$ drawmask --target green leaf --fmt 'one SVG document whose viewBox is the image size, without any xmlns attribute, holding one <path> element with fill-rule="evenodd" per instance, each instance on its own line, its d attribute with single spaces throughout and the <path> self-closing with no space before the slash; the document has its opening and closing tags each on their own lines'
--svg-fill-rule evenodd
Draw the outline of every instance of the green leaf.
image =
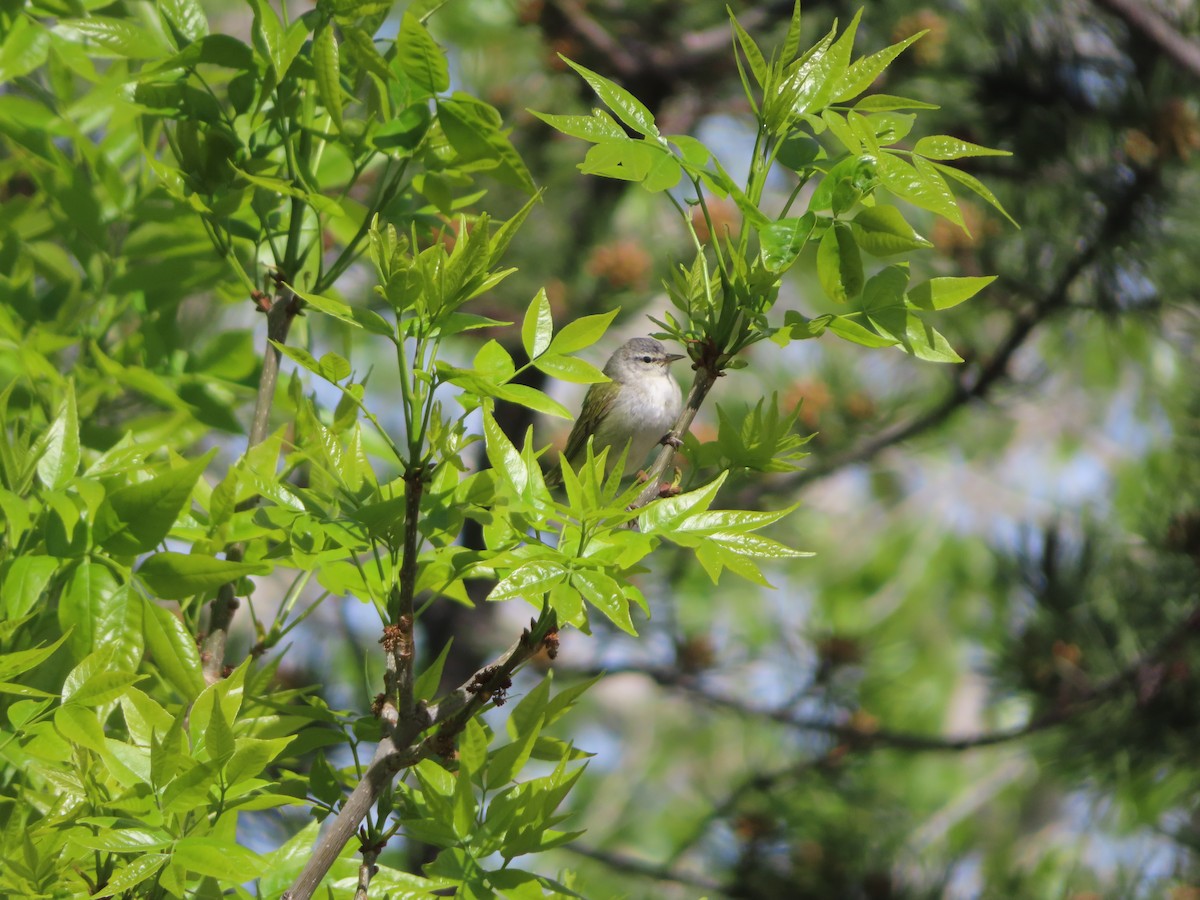
<svg viewBox="0 0 1200 900">
<path fill-rule="evenodd" d="M 736 39 L 746 57 L 757 84 L 761 87 L 767 82 L 770 72 L 769 68 L 760 49 L 750 36 L 739 23 L 731 10 L 727 6 L 727 10 Z"/>
<path fill-rule="evenodd" d="M 628 91 L 613 82 L 559 54 L 559 58 L 581 76 L 590 85 L 597 95 L 628 127 L 649 138 L 658 138 L 659 133 L 650 110 Z"/>
<path fill-rule="evenodd" d="M 712 157 L 712 152 L 699 140 L 689 135 L 670 135 L 666 139 L 678 148 L 685 165 L 693 172 L 703 169 Z"/>
<path fill-rule="evenodd" d="M 390 120 L 371 133 L 371 142 L 377 148 L 384 151 L 395 150 L 404 151 L 404 154 L 396 153 L 389 154 L 395 156 L 407 155 L 417 150 L 428 131 L 433 116 L 429 108 L 425 103 L 418 103 L 406 107 Z"/>
<path fill-rule="evenodd" d="M 217 452 L 215 448 L 199 459 L 145 481 L 120 488 L 106 497 L 96 514 L 95 539 L 110 552 L 121 555 L 131 555 L 151 551 L 165 538 L 187 504 L 198 480 L 209 462 Z"/>
<path fill-rule="evenodd" d="M 486 778 L 487 789 L 492 790 L 510 783 L 522 770 L 529 759 L 543 725 L 544 717 L 539 715 L 532 721 L 516 736 L 512 742 L 492 751 L 489 757 Z"/>
<path fill-rule="evenodd" d="M 853 319 L 841 316 L 835 316 L 828 322 L 828 330 L 845 340 L 864 346 L 872 348 L 895 346 L 899 341 L 890 337 L 882 336 L 868 329 Z"/>
<path fill-rule="evenodd" d="M 915 167 L 900 159 L 891 152 L 881 153 L 878 163 L 878 172 L 883 186 L 896 195 L 922 208 L 936 213 L 962 227 L 963 223 L 961 212 L 944 180 L 932 164 L 919 157 L 914 158 Z"/>
<path fill-rule="evenodd" d="M 138 594 L 134 594 L 142 606 L 146 648 L 162 676 L 188 701 L 194 700 L 204 688 L 204 674 L 195 638 L 171 612 Z"/>
<path fill-rule="evenodd" d="M 958 181 L 983 199 L 1010 221 L 1014 225 L 1019 227 L 1018 223 L 1007 211 L 989 188 L 973 176 L 954 167 L 938 163 L 933 163 L 934 168 L 939 172 Z"/>
<path fill-rule="evenodd" d="M 588 603 L 600 611 L 621 630 L 631 635 L 637 634 L 630 615 L 629 604 L 621 587 L 616 580 L 600 571 L 584 570 L 571 573 L 570 582 L 580 593 Z"/>
<path fill-rule="evenodd" d="M 906 109 L 940 109 L 938 105 L 922 101 L 886 94 L 875 94 L 863 98 L 854 105 L 856 109 L 862 111 L 888 111 Z"/>
<path fill-rule="evenodd" d="M 210 33 L 206 16 L 199 0 L 158 0 L 158 7 L 167 19 L 183 38 L 190 42 L 199 41 Z"/>
<path fill-rule="evenodd" d="M 836 89 L 846 74 L 857 28 L 862 12 L 860 8 L 842 35 L 824 52 L 816 52 L 790 76 L 790 82 L 798 85 L 793 111 L 801 114 L 817 112 L 829 104 Z"/>
<path fill-rule="evenodd" d="M 568 573 L 561 563 L 549 560 L 535 560 L 521 565 L 497 583 L 486 599 L 490 601 L 502 601 L 522 597 L 535 606 L 539 605 L 543 595 L 566 578 Z"/>
<path fill-rule="evenodd" d="M 109 566 L 97 561 L 83 559 L 72 571 L 59 599 L 58 617 L 61 627 L 72 629 L 71 642 L 73 652 L 78 658 L 100 647 L 108 648 L 113 654 L 112 661 L 116 667 L 135 670 L 143 655 L 143 625 L 140 605 L 132 601 L 128 585 L 119 580 Z"/>
<path fill-rule="evenodd" d="M 591 147 L 579 167 L 582 173 L 602 176 L 640 184 L 647 190 L 655 192 L 669 189 L 677 184 L 682 174 L 682 168 L 676 158 L 667 149 L 644 141 L 626 138 L 602 142 Z"/>
<path fill-rule="evenodd" d="M 205 554 L 185 554 L 168 551 L 154 554 L 146 559 L 136 572 L 142 581 L 160 598 L 181 600 L 216 589 L 221 585 L 250 574 L 264 574 L 270 570 L 270 565 L 263 563 L 230 562 Z"/>
<path fill-rule="evenodd" d="M 439 100 L 437 106 L 438 120 L 448 141 L 465 163 L 491 162 L 491 174 L 502 182 L 532 193 L 535 189 L 532 177 L 523 161 L 500 126 L 501 118 L 495 107 L 462 92 L 456 92 L 451 98 Z"/>
<path fill-rule="evenodd" d="M 54 713 L 54 723 L 56 728 L 63 737 L 71 743 L 98 753 L 104 753 L 106 749 L 103 729 L 94 710 L 75 704 L 59 706 Z"/>
<path fill-rule="evenodd" d="M 211 714 L 208 722 L 204 730 L 205 744 L 210 759 L 221 765 L 232 757 L 235 748 L 234 735 L 220 702 L 213 702 L 211 706 Z"/>
<path fill-rule="evenodd" d="M 817 251 L 817 271 L 819 280 L 827 296 L 838 302 L 844 303 L 861 293 L 864 281 L 863 268 L 857 245 L 849 226 L 843 222 L 835 222 L 823 235 Z"/>
<path fill-rule="evenodd" d="M 0 84 L 10 83 L 17 78 L 35 70 L 45 62 L 51 41 L 49 30 L 31 17 L 13 15 L 7 23 L 8 31 L 0 45 Z"/>
<path fill-rule="evenodd" d="M 526 312 L 522 326 L 522 340 L 525 351 L 530 360 L 534 360 L 545 352 L 550 345 L 553 329 L 553 323 L 549 301 L 544 289 L 539 290 Z"/>
<path fill-rule="evenodd" d="M 64 400 L 54 420 L 45 434 L 38 442 L 41 456 L 37 464 L 37 473 L 43 484 L 52 490 L 61 489 L 76 474 L 80 459 L 79 426 L 73 382 L 68 380 Z"/>
<path fill-rule="evenodd" d="M 467 721 L 458 743 L 459 762 L 462 769 L 473 775 L 480 773 L 487 761 L 489 740 L 484 728 L 477 719 L 473 718 Z"/>
<path fill-rule="evenodd" d="M 529 474 L 520 455 L 490 413 L 485 411 L 484 422 L 485 447 L 490 464 L 507 480 L 516 494 L 524 494 L 529 484 Z"/>
<path fill-rule="evenodd" d="M 627 138 L 627 134 L 609 114 L 602 110 L 594 109 L 590 116 L 572 115 L 556 115 L 543 113 L 533 110 L 526 110 L 556 130 L 566 135 L 594 143 L 612 140 L 623 140 Z"/>
<path fill-rule="evenodd" d="M 139 25 L 129 19 L 120 19 L 97 15 L 92 15 L 85 19 L 63 19 L 56 25 L 55 32 L 58 37 L 84 45 L 92 55 L 99 56 L 111 55 L 131 59 L 154 59 L 169 55 L 174 50 L 157 31 Z M 102 48 L 110 53 L 101 52 Z"/>
<path fill-rule="evenodd" d="M 396 54 L 395 63 L 406 77 L 429 95 L 435 95 L 448 89 L 450 85 L 449 71 L 444 53 L 433 39 L 418 17 L 406 11 L 396 40 Z"/>
<path fill-rule="evenodd" d="M 933 243 L 918 235 L 896 207 L 877 202 L 875 206 L 861 209 L 850 224 L 859 247 L 876 256 L 882 256 L 931 247 Z"/>
<path fill-rule="evenodd" d="M 253 8 L 252 39 L 255 47 L 266 61 L 274 73 L 277 83 L 282 80 L 292 60 L 288 55 L 287 43 L 283 25 L 269 0 L 249 0 Z"/>
<path fill-rule="evenodd" d="M 869 56 L 858 59 L 847 70 L 838 83 L 834 91 L 832 103 L 845 103 L 867 90 L 894 59 L 909 46 L 924 35 L 927 31 L 922 31 L 908 37 L 903 40 Z"/>
<path fill-rule="evenodd" d="M 805 245 L 814 228 L 816 220 L 814 213 L 808 212 L 802 216 L 785 218 L 772 223 L 760 231 L 761 254 L 764 266 L 770 271 L 777 274 L 788 270 L 795 262 Z"/>
<path fill-rule="evenodd" d="M 946 135 L 935 135 L 919 138 L 912 151 L 917 155 L 931 159 L 945 160 L 976 156 L 1011 156 L 1011 152 L 986 147 Z"/>
<path fill-rule="evenodd" d="M 171 855 L 164 853 L 148 853 L 134 859 L 123 865 L 117 865 L 112 874 L 106 881 L 103 888 L 106 896 L 120 896 L 152 877 L 171 860 Z"/>
<path fill-rule="evenodd" d="M 438 656 L 415 680 L 413 691 L 415 699 L 431 700 L 436 694 L 440 683 L 444 666 L 453 640 L 447 640 Z"/>
<path fill-rule="evenodd" d="M 917 315 L 908 314 L 905 348 L 916 357 L 930 362 L 953 363 L 963 362 L 962 358 L 950 345 L 943 335 Z"/>
<path fill-rule="evenodd" d="M 105 664 L 111 664 L 111 653 L 93 653 L 88 656 L 68 675 L 63 687 L 62 700 L 84 707 L 97 707 L 105 705 L 121 697 L 128 688 L 144 677 L 130 672 L 108 670 Z"/>
<path fill-rule="evenodd" d="M 335 384 L 349 375 L 351 370 L 348 362 L 341 355 L 330 353 L 324 355 L 320 361 L 316 359 L 306 350 L 272 340 L 271 343 L 283 354 L 307 370 Z"/>
<path fill-rule="evenodd" d="M 69 634 L 64 634 L 52 644 L 27 650 L 8 652 L 0 655 L 0 681 L 8 681 L 14 677 L 32 669 L 39 665 L 47 659 L 68 639 Z"/>
<path fill-rule="evenodd" d="M 452 815 L 451 822 L 454 833 L 461 841 L 469 837 L 474 829 L 477 807 L 474 796 L 471 773 L 466 767 L 460 764 L 452 798 Z"/>
<path fill-rule="evenodd" d="M 280 178 L 254 174 L 230 163 L 226 163 L 229 168 L 251 184 L 265 190 L 305 201 L 320 213 L 341 218 L 346 214 L 337 201 L 322 194 L 305 191 L 291 182 Z"/>
<path fill-rule="evenodd" d="M 608 377 L 599 369 L 593 365 L 579 358 L 554 354 L 547 354 L 534 361 L 535 367 L 546 374 L 563 381 L 574 383 L 589 384 L 607 381 Z"/>
<path fill-rule="evenodd" d="M 246 72 L 254 68 L 254 52 L 247 44 L 229 35 L 217 34 L 205 36 L 195 41 L 173 56 L 148 66 L 141 71 L 140 75 L 144 77 L 183 68 L 191 68 L 202 64 L 219 66 Z"/>
<path fill-rule="evenodd" d="M 553 338 L 547 352 L 559 355 L 572 354 L 592 345 L 601 338 L 620 310 L 616 309 L 606 313 L 584 316 L 567 323 Z"/>
<path fill-rule="evenodd" d="M 59 560 L 53 557 L 42 555 L 31 554 L 17 557 L 10 562 L 0 584 L 0 602 L 8 619 L 19 619 L 34 608 L 42 598 L 60 564 Z"/>
<path fill-rule="evenodd" d="M 861 302 L 864 312 L 873 317 L 883 310 L 891 308 L 902 311 L 904 307 L 904 293 L 907 286 L 909 277 L 907 269 L 901 266 L 890 266 L 877 273 L 869 279 L 864 287 Z"/>
<path fill-rule="evenodd" d="M 723 471 L 715 480 L 695 490 L 649 504 L 643 511 L 639 519 L 640 529 L 644 534 L 664 534 L 672 530 L 693 514 L 708 509 L 729 473 Z"/>
<path fill-rule="evenodd" d="M 495 388 L 495 395 L 500 398 L 544 414 L 565 419 L 572 419 L 571 413 L 568 409 L 545 393 L 529 385 L 517 384 L 505 384 Z"/>
<path fill-rule="evenodd" d="M 319 27 L 313 39 L 313 63 L 319 95 L 337 130 L 342 130 L 342 94 L 340 78 L 339 50 L 332 23 L 327 21 Z"/>
<path fill-rule="evenodd" d="M 913 306 L 928 310 L 940 310 L 953 307 L 969 299 L 994 281 L 997 276 L 983 277 L 940 277 L 931 279 L 911 289 L 908 293 L 908 297 Z"/>
<path fill-rule="evenodd" d="M 266 870 L 266 861 L 256 853 L 229 840 L 212 837 L 186 836 L 176 841 L 172 854 L 172 863 L 188 871 L 212 878 L 224 884 L 239 884 L 255 878 Z"/>
</svg>

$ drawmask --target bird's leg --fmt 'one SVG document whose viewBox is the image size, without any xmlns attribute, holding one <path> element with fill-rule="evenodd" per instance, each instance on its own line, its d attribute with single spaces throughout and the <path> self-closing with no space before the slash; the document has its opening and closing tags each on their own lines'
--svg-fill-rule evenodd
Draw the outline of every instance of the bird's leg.
<svg viewBox="0 0 1200 900">
<path fill-rule="evenodd" d="M 669 432 L 660 439 L 659 444 L 669 446 L 677 450 L 681 448 L 683 444 L 682 440 L 672 432 Z"/>
</svg>

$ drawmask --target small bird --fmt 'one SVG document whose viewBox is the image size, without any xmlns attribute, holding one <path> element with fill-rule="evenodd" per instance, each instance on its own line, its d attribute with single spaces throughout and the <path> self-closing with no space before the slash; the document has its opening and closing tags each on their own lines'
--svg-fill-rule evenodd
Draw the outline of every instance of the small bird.
<svg viewBox="0 0 1200 900">
<path fill-rule="evenodd" d="M 609 448 L 608 465 L 610 469 L 625 447 L 629 446 L 624 473 L 627 477 L 639 469 L 654 446 L 663 442 L 681 410 L 682 403 L 680 387 L 669 371 L 669 364 L 685 357 L 680 354 L 668 353 L 663 344 L 652 338 L 640 337 L 629 340 L 613 353 L 602 371 L 611 381 L 591 385 L 585 397 L 581 411 L 568 438 L 562 457 L 576 467 L 586 459 L 586 447 L 589 436 L 593 438 L 593 452 L 599 454 L 605 447 Z M 554 468 L 546 476 L 547 485 L 554 486 L 562 481 L 561 468 Z"/>
</svg>

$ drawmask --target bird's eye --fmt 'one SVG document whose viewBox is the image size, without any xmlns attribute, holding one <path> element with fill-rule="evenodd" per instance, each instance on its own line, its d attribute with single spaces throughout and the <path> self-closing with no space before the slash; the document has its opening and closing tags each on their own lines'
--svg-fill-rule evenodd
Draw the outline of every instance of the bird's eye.
<svg viewBox="0 0 1200 900">
<path fill-rule="evenodd" d="M 654 361 L 652 357 L 648 355 L 641 357 L 641 361 L 644 363 L 649 364 Z"/>
</svg>

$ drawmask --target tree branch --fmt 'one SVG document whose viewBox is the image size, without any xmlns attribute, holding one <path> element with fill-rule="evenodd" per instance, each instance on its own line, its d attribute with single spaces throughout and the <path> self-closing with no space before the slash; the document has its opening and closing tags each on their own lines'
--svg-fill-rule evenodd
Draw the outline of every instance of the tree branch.
<svg viewBox="0 0 1200 900">
<path fill-rule="evenodd" d="M 538 652 L 557 626 L 553 611 L 544 611 L 541 617 L 504 653 L 436 705 L 426 709 L 417 705 L 412 719 L 397 721 L 390 733 L 385 733 L 364 776 L 346 799 L 333 821 L 322 833 L 309 859 L 290 890 L 284 893 L 283 900 L 309 900 L 349 840 L 354 837 L 360 824 L 392 782 L 397 773 L 427 757 L 449 755 L 462 726 L 489 702 L 501 703 L 515 671 Z M 415 746 L 421 734 L 433 725 L 440 725 L 436 733 Z"/>
<path fill-rule="evenodd" d="M 750 509 L 763 492 L 785 493 L 799 489 L 850 466 L 871 461 L 883 451 L 941 425 L 969 403 L 985 399 L 1009 377 L 1011 362 L 1016 354 L 1029 340 L 1040 325 L 1067 308 L 1072 287 L 1106 247 L 1134 224 L 1136 206 L 1158 177 L 1152 170 L 1138 170 L 1133 178 L 1113 177 L 1122 187 L 1106 206 L 1105 213 L 1091 238 L 1085 241 L 1044 295 L 1036 298 L 1015 316 L 992 354 L 981 364 L 962 373 L 948 394 L 931 408 L 863 440 L 858 445 L 820 460 L 810 467 L 786 477 L 766 480 L 743 493 L 738 503 Z"/>
<path fill-rule="evenodd" d="M 703 891 L 712 892 L 725 896 L 733 896 L 719 883 L 696 874 L 682 872 L 667 865 L 655 864 L 630 855 L 593 848 L 582 845 L 566 844 L 563 849 L 578 855 L 601 863 L 620 872 L 629 873 L 658 881 L 664 881 L 698 888 Z"/>
<path fill-rule="evenodd" d="M 274 301 L 268 301 L 264 295 L 258 295 L 260 304 L 270 303 L 266 310 L 267 322 L 267 339 L 253 417 L 247 441 L 247 451 L 263 442 L 269 431 L 270 410 L 273 402 L 278 377 L 281 355 L 274 342 L 285 343 L 293 321 L 300 310 L 300 301 L 288 285 L 281 283 Z M 208 631 L 201 648 L 204 678 L 210 684 L 223 678 L 229 629 L 239 602 L 234 592 L 234 583 L 230 582 L 220 586 L 216 599 L 211 603 Z M 225 554 L 226 561 L 242 562 L 246 546 L 239 542 L 227 546 Z"/>
<path fill-rule="evenodd" d="M 1154 43 L 1178 64 L 1190 72 L 1193 77 L 1200 78 L 1200 44 L 1181 34 L 1163 17 L 1153 9 L 1138 0 L 1097 0 L 1098 5 L 1105 7 L 1120 18 L 1130 27 L 1139 32 Z"/>
<path fill-rule="evenodd" d="M 1197 607 L 1145 653 L 1139 655 L 1113 675 L 1076 692 L 1054 708 L 1035 716 L 1021 726 L 955 737 L 947 737 L 876 728 L 810 716 L 798 716 L 791 707 L 764 707 L 748 703 L 741 698 L 711 691 L 691 675 L 663 667 L 630 667 L 572 674 L 639 674 L 664 687 L 682 691 L 711 706 L 749 717 L 768 720 L 797 730 L 827 734 L 857 750 L 892 749 L 915 751 L 963 751 L 1010 742 L 1065 724 L 1093 708 L 1096 703 L 1109 699 L 1130 687 L 1137 687 L 1139 677 L 1148 670 L 1160 665 L 1164 658 L 1200 633 L 1200 607 Z"/>
</svg>

